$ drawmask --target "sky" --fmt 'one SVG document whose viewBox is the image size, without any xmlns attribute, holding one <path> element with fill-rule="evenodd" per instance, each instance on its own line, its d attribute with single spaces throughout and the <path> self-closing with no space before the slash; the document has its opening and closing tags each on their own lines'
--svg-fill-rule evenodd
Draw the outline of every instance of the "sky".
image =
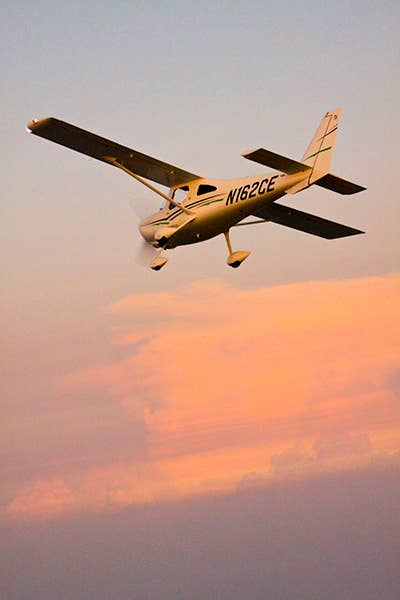
<svg viewBox="0 0 400 600">
<path fill-rule="evenodd" d="M 265 2 L 47 2 L 21 2 L 3 2 L 0 14 L 2 91 L 1 160 L 2 275 L 0 516 L 1 594 L 8 598 L 229 598 L 398 598 L 400 437 L 398 192 L 395 183 L 399 134 L 399 9 L 396 2 L 377 3 Z M 341 196 L 319 187 L 293 196 L 296 207 L 363 230 L 367 234 L 330 242 L 272 224 L 233 230 L 233 248 L 253 251 L 238 271 L 227 267 L 224 237 L 169 252 L 169 263 L 157 274 L 139 264 L 138 216 L 157 209 L 160 201 L 118 170 L 26 133 L 25 124 L 33 118 L 55 116 L 205 177 L 226 178 L 257 174 L 263 169 L 239 156 L 248 149 L 262 147 L 299 160 L 326 110 L 343 109 L 332 167 L 334 173 L 368 188 L 356 196 Z"/>
</svg>

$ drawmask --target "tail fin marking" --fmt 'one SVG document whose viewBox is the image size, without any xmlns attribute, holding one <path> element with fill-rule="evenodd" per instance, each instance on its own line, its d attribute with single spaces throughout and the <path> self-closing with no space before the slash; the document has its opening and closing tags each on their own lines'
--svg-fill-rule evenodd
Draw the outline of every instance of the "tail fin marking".
<svg viewBox="0 0 400 600">
<path fill-rule="evenodd" d="M 309 175 L 308 184 L 310 185 L 322 177 L 330 172 L 330 168 L 337 132 L 341 110 L 335 109 L 326 113 L 321 122 L 305 153 L 300 161 L 312 169 Z"/>
</svg>

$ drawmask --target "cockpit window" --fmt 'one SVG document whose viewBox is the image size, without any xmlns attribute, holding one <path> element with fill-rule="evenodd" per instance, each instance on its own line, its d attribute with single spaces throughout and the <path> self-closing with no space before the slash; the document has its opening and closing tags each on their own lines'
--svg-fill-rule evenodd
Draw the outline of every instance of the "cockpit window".
<svg viewBox="0 0 400 600">
<path fill-rule="evenodd" d="M 172 196 L 173 199 L 180 204 L 183 203 L 187 196 L 189 191 L 189 187 L 187 186 L 182 186 L 182 187 L 175 189 Z M 169 203 L 168 209 L 171 210 L 176 206 L 173 203 Z"/>
<path fill-rule="evenodd" d="M 208 193 L 210 193 L 217 190 L 217 187 L 207 184 L 200 184 L 198 188 L 197 193 L 198 196 L 201 195 Z"/>
</svg>

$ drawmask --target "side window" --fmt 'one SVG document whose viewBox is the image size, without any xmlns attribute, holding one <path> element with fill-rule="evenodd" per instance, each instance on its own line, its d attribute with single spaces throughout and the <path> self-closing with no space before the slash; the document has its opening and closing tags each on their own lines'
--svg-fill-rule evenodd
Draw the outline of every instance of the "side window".
<svg viewBox="0 0 400 600">
<path fill-rule="evenodd" d="M 176 189 L 173 194 L 173 199 L 180 204 L 186 199 L 189 190 L 188 186 L 184 186 Z M 172 209 L 176 206 L 172 203 L 171 204 L 170 202 L 168 207 L 170 211 Z"/>
<path fill-rule="evenodd" d="M 200 184 L 197 191 L 197 195 L 199 196 L 205 194 L 210 193 L 217 190 L 217 187 L 207 184 Z"/>
</svg>

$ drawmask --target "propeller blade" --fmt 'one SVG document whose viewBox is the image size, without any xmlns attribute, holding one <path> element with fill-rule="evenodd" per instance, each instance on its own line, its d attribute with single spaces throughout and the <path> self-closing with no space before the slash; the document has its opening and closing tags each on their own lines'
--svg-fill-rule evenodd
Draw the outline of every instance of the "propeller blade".
<svg viewBox="0 0 400 600">
<path fill-rule="evenodd" d="M 142 239 L 136 254 L 135 261 L 138 264 L 142 266 L 148 267 L 159 250 L 156 249 L 143 239 Z"/>
<path fill-rule="evenodd" d="M 160 208 L 156 204 L 153 197 L 150 199 L 143 196 L 129 199 L 129 205 L 132 211 L 140 222 L 151 214 L 157 211 Z"/>
</svg>

